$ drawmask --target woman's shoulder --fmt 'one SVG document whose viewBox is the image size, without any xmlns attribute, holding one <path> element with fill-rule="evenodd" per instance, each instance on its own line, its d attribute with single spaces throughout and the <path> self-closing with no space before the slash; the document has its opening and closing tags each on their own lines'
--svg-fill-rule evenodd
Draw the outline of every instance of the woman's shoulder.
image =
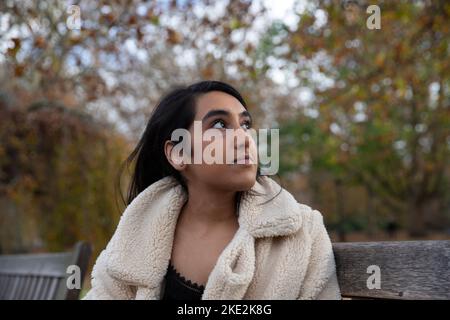
<svg viewBox="0 0 450 320">
<path fill-rule="evenodd" d="M 305 230 L 312 235 L 317 234 L 315 233 L 319 232 L 325 227 L 324 222 L 324 218 L 322 214 L 319 210 L 315 209 L 308 205 L 302 203 L 298 203 L 302 213 L 303 225 L 304 230 Z"/>
<path fill-rule="evenodd" d="M 262 176 L 261 183 L 264 187 L 265 191 L 269 190 L 273 197 L 275 195 L 279 192 L 280 198 L 277 199 L 277 196 L 274 197 L 275 202 L 280 202 L 279 207 L 285 210 L 290 210 L 295 211 L 300 214 L 302 228 L 301 229 L 311 234 L 312 235 L 323 230 L 325 228 L 324 223 L 324 218 L 321 212 L 317 209 L 315 209 L 309 205 L 299 202 L 292 193 L 291 193 L 286 189 L 278 184 L 275 180 L 268 176 Z"/>
</svg>

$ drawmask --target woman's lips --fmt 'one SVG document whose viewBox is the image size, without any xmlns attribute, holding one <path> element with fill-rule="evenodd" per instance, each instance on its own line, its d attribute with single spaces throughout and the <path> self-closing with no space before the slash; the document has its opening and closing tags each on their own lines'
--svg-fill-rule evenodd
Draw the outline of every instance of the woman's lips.
<svg viewBox="0 0 450 320">
<path fill-rule="evenodd" d="M 251 157 L 247 155 L 243 158 L 237 159 L 234 160 L 234 164 L 254 164 L 254 163 Z"/>
</svg>

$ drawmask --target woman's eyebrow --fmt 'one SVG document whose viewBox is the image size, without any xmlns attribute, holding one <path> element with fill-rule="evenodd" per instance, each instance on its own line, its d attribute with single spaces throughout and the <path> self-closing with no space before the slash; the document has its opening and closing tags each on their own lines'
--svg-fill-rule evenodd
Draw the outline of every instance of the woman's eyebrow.
<svg viewBox="0 0 450 320">
<path fill-rule="evenodd" d="M 209 118 L 214 116 L 221 115 L 225 116 L 229 116 L 231 114 L 227 111 L 222 109 L 213 109 L 215 110 L 211 110 L 202 118 L 202 122 L 203 122 Z"/>
<path fill-rule="evenodd" d="M 250 118 L 251 121 L 252 119 L 252 118 L 250 114 L 247 110 L 244 111 L 239 114 L 240 117 L 246 117 Z"/>
<path fill-rule="evenodd" d="M 208 118 L 219 115 L 228 116 L 230 116 L 230 112 L 222 109 L 213 109 L 215 110 L 211 110 L 202 118 L 202 122 L 206 121 Z M 240 113 L 239 112 L 239 117 L 247 117 L 251 119 L 252 119 L 250 113 L 246 110 Z"/>
</svg>

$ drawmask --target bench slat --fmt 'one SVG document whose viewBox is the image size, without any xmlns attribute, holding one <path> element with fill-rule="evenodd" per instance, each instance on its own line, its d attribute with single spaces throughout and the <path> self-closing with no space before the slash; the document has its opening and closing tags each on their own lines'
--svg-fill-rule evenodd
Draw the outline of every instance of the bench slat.
<svg viewBox="0 0 450 320">
<path fill-rule="evenodd" d="M 333 243 L 338 279 L 342 296 L 349 297 L 395 299 L 450 299 L 450 241 L 400 241 Z M 378 266 L 380 270 L 380 289 L 369 289 L 367 283 L 368 278 L 373 274 L 367 270 L 370 265 Z"/>
<path fill-rule="evenodd" d="M 13 277 L 6 275 L 5 288 L 3 292 L 1 293 L 2 299 L 7 299 L 7 297 L 12 287 L 13 279 Z"/>
<path fill-rule="evenodd" d="M 52 300 L 54 297 L 56 293 L 57 285 L 58 287 L 59 278 L 53 278 L 51 279 L 50 280 L 49 287 L 46 298 L 48 300 Z"/>
<path fill-rule="evenodd" d="M 31 298 L 33 300 L 37 300 L 39 296 L 39 292 L 40 293 L 42 288 L 42 284 L 44 280 L 42 276 L 37 276 L 36 279 L 36 285 L 35 290 Z"/>
<path fill-rule="evenodd" d="M 22 299 L 22 295 L 25 288 L 27 284 L 27 277 L 25 276 L 20 276 L 20 280 L 18 288 L 15 295 L 14 299 Z"/>
<path fill-rule="evenodd" d="M 31 299 L 35 300 L 44 299 L 78 299 L 80 289 L 73 289 L 69 290 L 66 285 L 66 280 L 70 275 L 66 273 L 68 265 L 76 265 L 80 268 L 81 274 L 81 281 L 84 279 L 91 251 L 91 247 L 88 243 L 82 242 L 78 242 L 75 247 L 75 251 L 61 253 L 6 255 L 0 256 L 0 299 L 14 300 Z"/>
<path fill-rule="evenodd" d="M 28 300 L 29 300 L 32 294 L 32 292 L 36 283 L 36 279 L 35 276 L 29 276 L 29 283 L 25 292 L 24 291 L 23 298 L 21 299 Z"/>
</svg>

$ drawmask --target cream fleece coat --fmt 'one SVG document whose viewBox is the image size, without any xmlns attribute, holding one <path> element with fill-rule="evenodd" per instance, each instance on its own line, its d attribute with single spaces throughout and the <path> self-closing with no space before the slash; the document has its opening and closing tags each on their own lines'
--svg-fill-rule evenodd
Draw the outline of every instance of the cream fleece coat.
<svg viewBox="0 0 450 320">
<path fill-rule="evenodd" d="M 256 195 L 249 191 L 243 195 L 238 218 L 239 227 L 233 238 L 220 255 L 206 283 L 202 299 L 223 299 L 238 300 L 271 299 L 275 300 L 288 299 L 342 299 L 336 276 L 335 263 L 331 243 L 323 222 L 323 218 L 320 212 L 297 202 L 291 194 L 283 188 L 279 195 L 265 204 L 260 204 L 274 196 L 281 188 L 276 182 L 267 176 L 263 176 L 261 183 L 257 182 L 252 189 L 265 195 Z M 83 299 L 161 299 L 164 292 L 165 276 L 171 254 L 174 235 L 178 215 L 187 198 L 186 194 L 174 178 L 166 177 L 154 183 L 141 192 L 124 211 L 113 237 L 97 259 L 91 275 L 92 287 Z"/>
</svg>

